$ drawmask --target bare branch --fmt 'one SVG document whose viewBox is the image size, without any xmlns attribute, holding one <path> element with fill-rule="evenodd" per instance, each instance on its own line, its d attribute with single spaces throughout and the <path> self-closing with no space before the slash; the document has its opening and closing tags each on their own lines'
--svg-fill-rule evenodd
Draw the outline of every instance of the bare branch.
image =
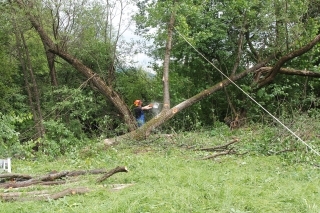
<svg viewBox="0 0 320 213">
<path fill-rule="evenodd" d="M 280 68 L 278 73 L 280 74 L 291 75 L 305 76 L 319 78 L 320 76 L 320 72 L 316 72 L 305 70 L 299 70 L 288 68 Z M 272 67 L 262 67 L 255 72 L 256 73 L 260 73 L 265 76 L 266 75 L 272 71 Z"/>
<path fill-rule="evenodd" d="M 286 55 L 280 58 L 276 64 L 274 65 L 272 69 L 265 78 L 259 79 L 258 86 L 259 87 L 261 87 L 269 83 L 274 80 L 275 77 L 283 65 L 287 62 L 297 57 L 302 55 L 311 49 L 318 43 L 320 42 L 320 34 L 314 38 L 314 39 L 304 46 L 297 50 L 293 51 Z"/>
<path fill-rule="evenodd" d="M 217 153 L 213 155 L 207 156 L 201 159 L 204 160 L 215 158 L 219 156 L 231 154 L 235 154 L 236 152 L 233 150 L 232 149 L 222 152 Z"/>
<path fill-rule="evenodd" d="M 239 139 L 235 138 L 237 139 L 235 139 L 230 142 L 226 144 L 213 147 L 202 148 L 198 150 L 202 151 L 217 151 L 226 150 L 228 147 L 229 146 L 232 144 L 239 142 Z"/>
<path fill-rule="evenodd" d="M 127 168 L 125 167 L 121 167 L 119 166 L 111 170 L 101 177 L 97 179 L 97 182 L 101 182 L 103 181 L 114 174 L 118 173 L 119 172 L 128 172 Z"/>
</svg>

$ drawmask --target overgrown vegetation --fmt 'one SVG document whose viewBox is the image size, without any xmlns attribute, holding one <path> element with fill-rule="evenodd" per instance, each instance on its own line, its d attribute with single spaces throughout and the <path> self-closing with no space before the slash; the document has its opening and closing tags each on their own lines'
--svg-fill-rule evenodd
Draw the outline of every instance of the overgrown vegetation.
<svg viewBox="0 0 320 213">
<path fill-rule="evenodd" d="M 278 55 L 264 65 L 272 67 L 277 64 L 280 57 L 298 49 L 310 42 L 319 32 L 319 2 L 311 0 L 300 2 L 281 1 L 275 4 L 272 0 L 263 4 L 258 1 L 247 2 L 243 1 L 230 2 L 220 1 L 185 1 L 177 5 L 170 1 L 138 1 L 138 11 L 134 17 L 137 27 L 136 32 L 147 40 L 152 39 L 152 46 L 144 46 L 138 43 L 128 41 L 121 36 L 122 28 L 117 29 L 114 23 L 120 14 L 126 16 L 126 8 L 130 8 L 132 1 L 98 1 L 93 2 L 79 1 L 61 2 L 47 1 L 33 1 L 33 5 L 23 1 L 3 1 L 0 5 L 4 12 L 0 16 L 1 29 L 0 36 L 1 51 L 0 56 L 1 73 L 0 86 L 2 92 L 0 98 L 1 118 L 0 141 L 6 146 L 22 143 L 35 145 L 34 149 L 59 155 L 65 153 L 70 145 L 81 145 L 84 141 L 101 137 L 109 138 L 127 133 L 128 128 L 123 113 L 93 81 L 93 77 L 99 76 L 113 92 L 119 94 L 120 107 L 125 105 L 131 113 L 134 99 L 143 99 L 145 104 L 156 101 L 163 105 L 163 67 L 158 61 L 163 61 L 168 21 L 172 10 L 176 13 L 170 64 L 170 103 L 174 106 L 219 82 L 224 78 L 216 68 L 228 76 L 239 73 L 273 55 Z M 229 124 L 239 117 L 249 123 L 266 124 L 274 125 L 261 109 L 232 84 L 224 89 L 216 92 L 180 112 L 161 126 L 161 132 L 182 131 L 196 131 L 202 128 L 209 128 L 216 123 L 225 121 Z M 317 78 L 294 75 L 279 75 L 269 84 L 257 89 L 254 79 L 263 76 L 257 70 L 236 82 L 240 87 L 275 116 L 288 118 L 297 114 L 318 115 L 320 85 Z M 78 70 L 60 55 L 56 53 L 42 41 L 26 14 L 26 10 L 33 14 L 46 33 L 60 50 L 75 57 L 94 73 L 90 78 Z M 319 49 L 316 44 L 311 50 L 285 63 L 282 67 L 311 71 L 317 74 L 319 70 Z M 147 54 L 155 60 L 153 64 L 149 64 L 152 74 L 132 62 L 133 56 L 142 52 Z M 214 67 L 200 56 L 180 35 L 184 35 L 194 47 L 213 63 Z M 121 3 L 125 7 L 121 12 L 117 10 Z M 155 116 L 151 113 L 147 113 L 148 120 Z M 157 33 L 150 33 L 149 29 L 155 29 Z M 47 47 L 52 50 L 44 51 Z"/>
<path fill-rule="evenodd" d="M 0 1 L 0 8 L 4 11 L 0 15 L 0 91 L 0 158 L 12 157 L 13 172 L 37 175 L 53 171 L 101 168 L 111 169 L 119 165 L 128 166 L 129 173 L 116 175 L 101 184 L 94 183 L 94 177 L 90 175 L 79 178 L 77 182 L 67 181 L 69 186 L 82 185 L 94 190 L 84 195 L 76 195 L 46 202 L 9 203 L 0 201 L 1 211 L 8 212 L 87 212 L 317 212 L 319 208 L 319 170 L 320 124 L 319 43 L 320 39 L 319 0 L 291 1 L 180 1 L 138 1 L 138 11 L 134 17 L 138 33 L 146 39 L 152 41 L 152 46 L 142 46 L 121 38 L 125 24 L 115 25 L 114 17 L 125 16 L 124 11 L 133 2 L 128 0 L 102 1 L 29 1 Z M 141 99 L 146 104 L 156 101 L 162 107 L 165 101 L 171 101 L 171 110 L 181 102 L 187 106 L 154 129 L 150 137 L 142 141 L 122 138 L 122 142 L 106 148 L 101 140 L 121 136 L 134 129 L 133 104 L 134 99 Z M 165 49 L 170 49 L 170 100 L 164 100 L 164 66 L 157 62 L 163 61 Z M 191 98 L 221 83 L 224 78 L 222 73 L 228 76 L 246 75 L 235 82 L 241 89 L 231 84 L 195 100 Z M 133 56 L 143 51 L 155 60 L 148 68 L 136 66 L 132 60 Z M 203 149 L 225 144 L 233 140 L 237 141 L 222 155 Z M 243 93 L 245 92 L 294 132 L 295 136 L 284 128 Z M 168 22 L 173 13 L 176 17 L 172 27 L 172 47 L 166 47 L 165 43 L 169 38 Z M 113 184 L 134 184 L 117 192 L 111 190 Z M 43 189 L 42 185 L 21 189 L 26 192 Z M 291 68 L 291 75 L 284 75 L 279 68 Z M 156 116 L 153 112 L 146 112 L 147 121 Z M 245 72 L 264 61 L 257 71 Z M 64 186 L 49 187 L 53 191 L 60 191 Z M 314 47 L 306 51 L 302 51 L 306 44 Z M 210 63 L 200 56 L 195 49 L 208 59 Z M 14 191 L 5 188 L 1 193 Z M 266 79 L 274 74 L 272 81 Z M 297 55 L 290 59 L 293 51 Z"/>
<path fill-rule="evenodd" d="M 96 141 L 89 141 L 83 146 L 70 151 L 52 161 L 43 155 L 38 155 L 33 158 L 13 159 L 13 172 L 33 175 L 47 173 L 54 170 L 59 171 L 86 170 L 100 168 L 110 169 L 119 166 L 127 166 L 129 172 L 116 174 L 100 184 L 95 183 L 97 176 L 88 175 L 77 178 L 77 182 L 69 181 L 64 185 L 46 187 L 37 185 L 19 189 L 25 192 L 45 189 L 54 192 L 78 186 L 87 187 L 92 191 L 82 195 L 72 195 L 57 200 L 18 202 L 13 203 L 0 201 L 1 209 L 5 212 L 28 212 L 32 211 L 43 212 L 188 212 L 304 212 L 312 213 L 319 210 L 319 157 L 290 137 L 278 127 L 271 128 L 266 126 L 249 126 L 245 128 L 232 131 L 224 125 L 217 125 L 213 128 L 194 132 L 173 133 L 169 135 L 155 135 L 144 141 L 124 141 L 117 145 L 109 147 L 97 146 Z M 205 151 L 200 151 L 199 148 L 210 147 L 224 144 L 236 138 L 240 141 L 232 146 L 237 153 L 206 160 L 200 160 L 213 153 Z M 320 141 L 317 135 L 309 134 L 308 127 L 306 124 L 302 134 L 309 138 L 310 146 L 319 147 Z M 119 184 L 130 184 L 126 188 L 119 190 L 113 190 Z M 1 189 L 1 193 L 18 191 L 14 189 Z M 288 152 L 279 152 L 289 147 L 297 150 Z M 305 117 L 300 117 L 301 123 L 306 123 Z"/>
</svg>

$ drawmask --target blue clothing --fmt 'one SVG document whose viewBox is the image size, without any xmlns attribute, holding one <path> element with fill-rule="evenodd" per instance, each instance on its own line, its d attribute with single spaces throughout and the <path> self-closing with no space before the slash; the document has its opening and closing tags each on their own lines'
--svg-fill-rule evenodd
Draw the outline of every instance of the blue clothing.
<svg viewBox="0 0 320 213">
<path fill-rule="evenodd" d="M 141 107 L 137 107 L 134 109 L 135 115 L 135 117 L 137 121 L 138 125 L 138 127 L 141 127 L 145 122 L 145 116 L 143 110 L 142 111 Z"/>
</svg>

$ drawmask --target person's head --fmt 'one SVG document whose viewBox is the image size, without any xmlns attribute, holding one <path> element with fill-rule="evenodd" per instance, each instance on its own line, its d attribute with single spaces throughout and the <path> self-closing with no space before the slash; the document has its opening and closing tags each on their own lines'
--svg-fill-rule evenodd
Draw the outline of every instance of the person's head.
<svg viewBox="0 0 320 213">
<path fill-rule="evenodd" d="M 135 100 L 134 103 L 135 106 L 142 106 L 142 103 L 144 103 L 140 100 Z"/>
</svg>

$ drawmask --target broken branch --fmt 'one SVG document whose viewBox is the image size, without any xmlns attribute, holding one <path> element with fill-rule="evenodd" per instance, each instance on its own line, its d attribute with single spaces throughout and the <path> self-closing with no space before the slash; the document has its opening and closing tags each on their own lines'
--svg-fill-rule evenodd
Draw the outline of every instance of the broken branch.
<svg viewBox="0 0 320 213">
<path fill-rule="evenodd" d="M 0 194 L 1 199 L 5 201 L 32 201 L 37 200 L 35 201 L 44 200 L 56 200 L 60 198 L 64 197 L 68 195 L 82 194 L 86 193 L 90 191 L 89 189 L 84 187 L 79 187 L 81 188 L 71 188 L 63 190 L 63 191 L 51 194 L 47 194 L 49 193 L 46 191 L 33 192 L 21 193 L 6 193 Z M 31 195 L 34 197 L 26 197 L 23 195 Z"/>
<path fill-rule="evenodd" d="M 204 160 L 205 160 L 218 157 L 218 156 L 232 154 L 237 153 L 233 150 L 231 149 L 229 150 L 228 150 L 224 152 L 217 153 L 213 155 L 207 156 L 201 159 Z"/>
<path fill-rule="evenodd" d="M 106 174 L 99 178 L 97 180 L 98 183 L 103 181 L 114 174 L 120 172 L 128 172 L 127 168 L 125 167 L 121 167 L 119 166 L 107 172 Z"/>
<path fill-rule="evenodd" d="M 201 151 L 219 151 L 226 150 L 228 147 L 229 146 L 232 144 L 239 142 L 239 139 L 235 138 L 234 140 L 226 144 L 213 147 L 210 147 L 198 149 Z"/>
</svg>

